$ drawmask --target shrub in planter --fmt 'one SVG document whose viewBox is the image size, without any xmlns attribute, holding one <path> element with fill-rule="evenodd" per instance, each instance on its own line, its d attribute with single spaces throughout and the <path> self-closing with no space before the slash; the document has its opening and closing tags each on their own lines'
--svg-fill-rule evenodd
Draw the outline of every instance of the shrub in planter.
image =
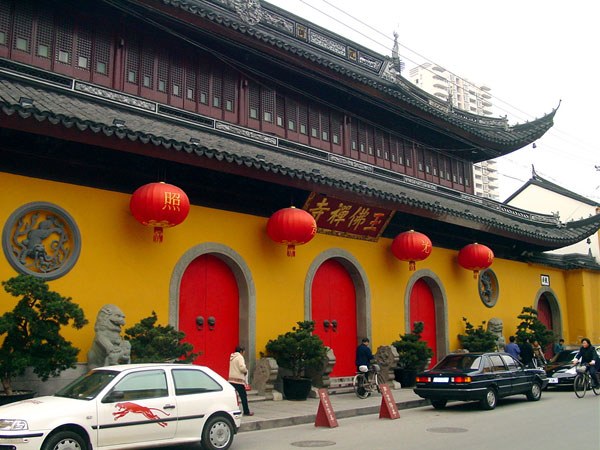
<svg viewBox="0 0 600 450">
<path fill-rule="evenodd" d="M 523 307 L 521 314 L 517 316 L 521 321 L 517 327 L 516 338 L 519 345 L 523 344 L 528 337 L 532 344 L 536 339 L 544 350 L 554 339 L 554 333 L 545 326 L 538 318 L 538 313 L 536 309 L 529 307 Z"/>
<path fill-rule="evenodd" d="M 131 342 L 131 359 L 133 363 L 164 362 L 193 363 L 201 353 L 192 353 L 193 345 L 182 341 L 185 337 L 185 333 L 177 330 L 170 325 L 164 326 L 160 325 L 156 326 L 157 318 L 156 312 L 152 311 L 152 315 L 143 319 L 132 327 L 125 330 L 125 339 Z"/>
<path fill-rule="evenodd" d="M 421 339 L 421 334 L 424 330 L 424 322 L 414 322 L 412 332 L 400 336 L 400 340 L 391 343 L 398 350 L 399 358 L 398 365 L 400 369 L 399 373 L 400 381 L 403 386 L 410 386 L 414 385 L 414 378 L 417 372 L 424 370 L 428 362 L 433 355 L 433 350 L 427 346 L 427 342 Z"/>
<path fill-rule="evenodd" d="M 496 350 L 496 344 L 497 336 L 493 333 L 483 328 L 486 322 L 484 320 L 476 329 L 464 316 L 462 319 L 465 323 L 465 334 L 463 335 L 459 334 L 458 337 L 461 342 L 462 346 L 470 352 L 492 352 Z"/>
<path fill-rule="evenodd" d="M 32 367 L 34 372 L 43 381 L 58 375 L 64 370 L 75 367 L 79 350 L 60 335 L 60 328 L 71 323 L 74 328 L 79 329 L 88 323 L 81 308 L 69 298 L 64 297 L 56 292 L 50 291 L 45 281 L 30 275 L 19 275 L 1 283 L 6 291 L 16 297 L 21 297 L 12 311 L 4 313 L 0 318 L 0 336 L 5 336 L 0 349 L 0 375 L 3 388 L 7 395 L 12 395 L 11 379 L 24 373 L 28 367 Z"/>
<path fill-rule="evenodd" d="M 310 381 L 306 382 L 304 376 L 307 369 L 318 368 L 322 363 L 322 359 L 326 353 L 326 349 L 322 341 L 319 336 L 313 334 L 315 325 L 315 321 L 301 321 L 287 333 L 280 335 L 275 339 L 269 340 L 266 346 L 267 355 L 275 358 L 279 367 L 289 369 L 292 373 L 291 379 L 296 380 L 303 380 L 302 383 L 306 392 L 305 399 L 310 389 Z M 292 384 L 284 379 L 284 390 L 286 385 Z M 285 397 L 290 398 L 290 390 Z"/>
</svg>

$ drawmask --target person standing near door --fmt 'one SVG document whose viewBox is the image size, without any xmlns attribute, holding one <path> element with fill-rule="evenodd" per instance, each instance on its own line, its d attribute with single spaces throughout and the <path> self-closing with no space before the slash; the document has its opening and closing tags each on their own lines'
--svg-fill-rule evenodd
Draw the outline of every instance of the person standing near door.
<svg viewBox="0 0 600 450">
<path fill-rule="evenodd" d="M 255 414 L 249 411 L 246 389 L 245 389 L 247 370 L 244 359 L 245 347 L 237 346 L 234 353 L 230 354 L 229 382 L 236 390 L 242 403 L 243 413 L 246 416 L 251 416 Z"/>
</svg>

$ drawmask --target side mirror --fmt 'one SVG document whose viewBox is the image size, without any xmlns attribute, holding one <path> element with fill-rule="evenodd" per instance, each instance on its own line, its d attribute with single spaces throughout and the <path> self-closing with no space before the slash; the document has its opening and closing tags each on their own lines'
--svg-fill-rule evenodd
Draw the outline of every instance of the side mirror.
<svg viewBox="0 0 600 450">
<path fill-rule="evenodd" d="M 124 393 L 123 391 L 112 391 L 106 395 L 102 400 L 102 403 L 113 403 L 124 399 L 125 398 Z"/>
</svg>

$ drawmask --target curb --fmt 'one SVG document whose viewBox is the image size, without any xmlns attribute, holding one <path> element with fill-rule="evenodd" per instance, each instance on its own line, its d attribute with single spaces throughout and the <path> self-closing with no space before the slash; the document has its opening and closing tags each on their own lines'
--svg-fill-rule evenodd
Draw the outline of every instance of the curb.
<svg viewBox="0 0 600 450">
<path fill-rule="evenodd" d="M 316 420 L 316 411 L 315 414 L 311 414 L 284 418 L 260 420 L 242 424 L 237 432 L 244 432 L 264 430 L 289 426 L 312 423 Z M 380 410 L 380 405 L 372 406 L 335 411 L 336 418 L 340 419 L 372 414 L 378 414 Z M 429 400 L 421 399 L 412 401 L 397 402 L 396 404 L 399 410 L 415 408 L 428 405 L 430 404 Z"/>
</svg>

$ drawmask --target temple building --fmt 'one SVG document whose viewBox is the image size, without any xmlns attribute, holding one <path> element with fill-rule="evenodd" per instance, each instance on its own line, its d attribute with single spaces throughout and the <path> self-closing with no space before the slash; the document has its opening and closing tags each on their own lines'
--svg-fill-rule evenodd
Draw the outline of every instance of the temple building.
<svg viewBox="0 0 600 450">
<path fill-rule="evenodd" d="M 424 338 L 434 350 L 434 362 L 460 346 L 457 335 L 464 332 L 463 316 L 476 325 L 493 317 L 503 320 L 505 337 L 514 334 L 523 306 L 544 308 L 554 333 L 574 345 L 583 335 L 600 343 L 600 267 L 591 261 L 575 267 L 544 254 L 595 236 L 600 226 L 600 214 L 567 222 L 553 214 L 530 210 L 474 195 L 473 164 L 509 154 L 539 139 L 553 124 L 556 110 L 523 125 L 455 109 L 402 77 L 397 58 L 381 55 L 263 1 L 203 0 L 0 0 L 0 176 L 4 258 L 0 262 L 0 280 L 25 272 L 46 279 L 52 288 L 82 306 L 91 323 L 81 330 L 65 329 L 64 336 L 80 348 L 81 363 L 93 341 L 95 315 L 105 303 L 120 306 L 130 327 L 156 310 L 160 323 L 174 325 L 202 354 L 198 361 L 226 376 L 230 354 L 238 343 L 246 347 L 251 368 L 268 341 L 303 320 L 316 320 L 316 331 L 337 356 L 332 376 L 354 374 L 354 350 L 362 337 L 370 337 L 373 348 L 391 343 L 418 321 L 425 322 Z M 288 252 L 266 232 L 270 216 L 292 206 L 311 215 L 318 232 L 309 242 Z M 390 250 L 395 237 L 412 229 L 428 237 L 433 245 L 413 271 Z M 475 275 L 456 260 L 460 250 L 475 243 L 493 250 L 493 264 Z M 131 197 L 141 186 L 157 204 L 146 207 Z M 2 292 L 2 313 L 13 308 L 15 299 Z M 160 217 L 165 212 L 177 216 L 177 223 Z M 141 225 L 138 207 L 149 215 Z"/>
</svg>

